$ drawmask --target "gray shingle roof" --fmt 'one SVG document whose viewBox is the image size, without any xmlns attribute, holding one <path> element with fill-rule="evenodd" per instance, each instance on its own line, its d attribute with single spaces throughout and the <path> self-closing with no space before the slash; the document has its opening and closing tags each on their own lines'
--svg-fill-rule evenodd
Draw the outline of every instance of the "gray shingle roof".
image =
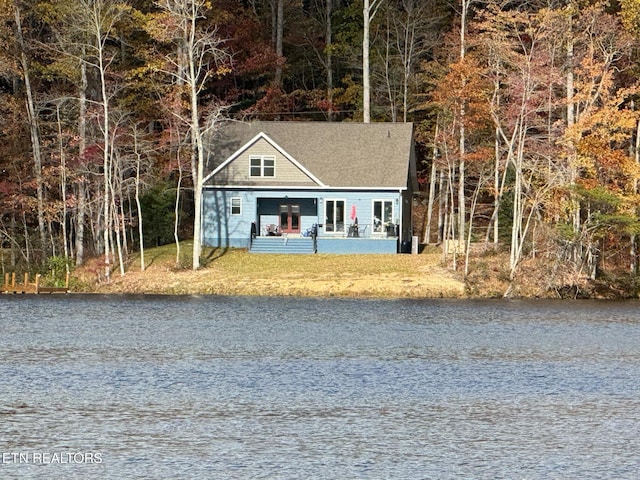
<svg viewBox="0 0 640 480">
<path fill-rule="evenodd" d="M 413 144 L 413 123 L 385 123 L 279 122 L 256 122 L 250 123 L 224 122 L 208 140 L 212 154 L 207 172 L 212 171 L 261 132 L 270 138 L 326 186 L 338 188 L 406 188 L 410 171 L 410 162 L 414 161 Z"/>
</svg>

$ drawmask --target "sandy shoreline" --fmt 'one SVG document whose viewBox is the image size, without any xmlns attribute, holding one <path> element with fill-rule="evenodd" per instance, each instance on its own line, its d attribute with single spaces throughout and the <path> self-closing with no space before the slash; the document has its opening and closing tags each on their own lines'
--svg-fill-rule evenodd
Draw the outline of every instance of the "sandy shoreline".
<svg viewBox="0 0 640 480">
<path fill-rule="evenodd" d="M 175 258 L 169 254 L 156 252 L 148 257 L 149 266 L 142 272 L 138 263 L 134 262 L 128 266 L 124 277 L 118 272 L 113 272 L 109 283 L 100 279 L 101 265 L 85 266 L 73 275 L 79 280 L 72 290 L 78 292 L 137 294 L 195 294 L 261 296 L 367 297 L 384 298 L 465 298 L 465 284 L 450 271 L 439 265 L 440 256 L 436 255 L 266 255 L 249 254 L 245 251 L 231 251 L 210 260 L 204 268 L 194 271 L 187 268 L 175 269 Z"/>
</svg>

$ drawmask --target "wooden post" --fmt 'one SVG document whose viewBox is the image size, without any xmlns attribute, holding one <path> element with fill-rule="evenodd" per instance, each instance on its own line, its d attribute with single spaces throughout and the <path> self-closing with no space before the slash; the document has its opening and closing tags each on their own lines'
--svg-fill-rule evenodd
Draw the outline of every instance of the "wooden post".
<svg viewBox="0 0 640 480">
<path fill-rule="evenodd" d="M 24 285 L 26 288 L 29 282 L 29 274 L 30 273 L 26 272 L 24 274 Z"/>
<path fill-rule="evenodd" d="M 5 278 L 4 285 L 8 287 L 9 283 L 9 274 L 7 271 L 5 274 Z"/>
<path fill-rule="evenodd" d="M 12 284 L 11 282 L 12 287 L 15 287 L 15 272 L 12 272 Z"/>
<path fill-rule="evenodd" d="M 41 276 L 40 274 L 36 274 L 35 283 L 35 293 L 38 294 L 39 294 L 39 290 L 40 276 Z"/>
</svg>

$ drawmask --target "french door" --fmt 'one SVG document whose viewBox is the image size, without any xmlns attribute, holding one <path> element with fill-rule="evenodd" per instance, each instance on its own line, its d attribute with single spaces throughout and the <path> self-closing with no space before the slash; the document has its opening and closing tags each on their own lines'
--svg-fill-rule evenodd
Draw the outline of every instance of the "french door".
<svg viewBox="0 0 640 480">
<path fill-rule="evenodd" d="M 345 230 L 345 200 L 337 200 L 329 199 L 325 201 L 325 232 L 330 233 L 343 233 Z"/>
<path fill-rule="evenodd" d="M 280 230 L 284 233 L 300 233 L 300 205 L 288 204 L 281 204 L 279 208 L 280 226 Z"/>
</svg>

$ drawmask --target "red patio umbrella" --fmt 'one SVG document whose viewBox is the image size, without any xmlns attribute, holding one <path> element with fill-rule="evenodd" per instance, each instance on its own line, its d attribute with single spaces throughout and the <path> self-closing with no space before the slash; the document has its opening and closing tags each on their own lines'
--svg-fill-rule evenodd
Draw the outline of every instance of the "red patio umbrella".
<svg viewBox="0 0 640 480">
<path fill-rule="evenodd" d="M 353 237 L 359 237 L 358 224 L 357 214 L 355 205 L 352 205 L 351 208 L 350 219 L 351 217 L 352 224 L 349 228 L 348 236 Z"/>
</svg>

